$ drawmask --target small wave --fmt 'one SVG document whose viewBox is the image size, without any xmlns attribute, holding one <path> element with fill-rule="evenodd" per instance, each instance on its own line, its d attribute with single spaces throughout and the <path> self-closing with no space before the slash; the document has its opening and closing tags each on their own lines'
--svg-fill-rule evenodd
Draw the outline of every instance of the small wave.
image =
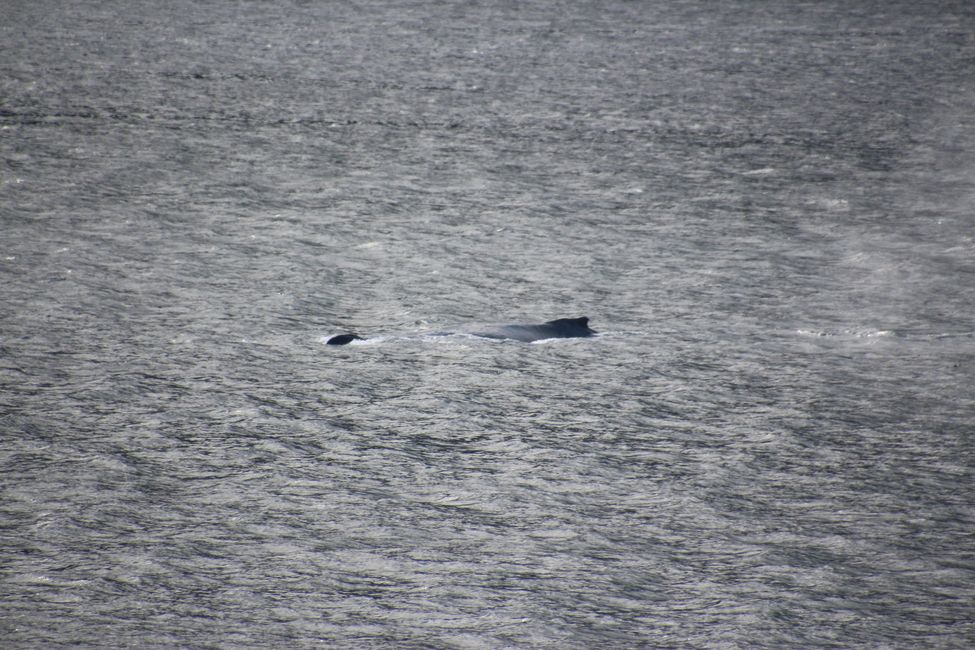
<svg viewBox="0 0 975 650">
<path fill-rule="evenodd" d="M 823 338 L 844 338 L 867 339 L 897 336 L 894 330 L 854 329 L 826 330 L 797 329 L 796 332 L 799 336 Z"/>
</svg>

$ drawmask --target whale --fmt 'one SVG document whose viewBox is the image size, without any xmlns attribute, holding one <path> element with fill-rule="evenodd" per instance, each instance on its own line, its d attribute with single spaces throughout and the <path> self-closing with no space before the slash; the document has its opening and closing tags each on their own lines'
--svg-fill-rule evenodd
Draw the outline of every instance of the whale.
<svg viewBox="0 0 975 650">
<path fill-rule="evenodd" d="M 598 333 L 589 327 L 589 317 L 582 316 L 577 318 L 561 318 L 538 324 L 511 324 L 495 325 L 476 328 L 467 331 L 445 332 L 437 332 L 435 335 L 465 334 L 488 339 L 505 340 L 513 340 L 523 342 L 532 342 L 542 340 L 562 338 L 581 338 L 590 337 Z M 346 345 L 355 341 L 365 339 L 357 334 L 349 332 L 333 336 L 327 340 L 326 344 L 335 346 Z"/>
</svg>

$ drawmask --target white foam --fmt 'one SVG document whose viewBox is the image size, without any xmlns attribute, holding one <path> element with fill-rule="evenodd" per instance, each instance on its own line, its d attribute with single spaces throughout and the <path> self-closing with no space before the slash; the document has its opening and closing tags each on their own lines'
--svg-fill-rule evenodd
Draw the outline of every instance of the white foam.
<svg viewBox="0 0 975 650">
<path fill-rule="evenodd" d="M 861 329 L 849 328 L 851 329 L 829 330 L 821 330 L 801 329 L 796 329 L 796 333 L 801 336 L 831 338 L 879 338 L 883 337 L 894 336 L 895 332 L 891 330 Z"/>
</svg>

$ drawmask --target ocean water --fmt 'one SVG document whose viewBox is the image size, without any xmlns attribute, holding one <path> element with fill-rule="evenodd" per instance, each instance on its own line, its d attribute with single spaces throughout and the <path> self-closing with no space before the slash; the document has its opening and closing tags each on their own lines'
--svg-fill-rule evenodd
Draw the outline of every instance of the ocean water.
<svg viewBox="0 0 975 650">
<path fill-rule="evenodd" d="M 971 648 L 975 637 L 975 9 L 969 2 L 796 1 L 420 2 L 7 2 L 0 9 L 0 637 L 3 648 Z M 584 315 L 600 336 L 530 343 L 423 335 L 471 322 L 533 322 Z M 347 330 L 370 340 L 335 349 L 324 341 Z"/>
</svg>

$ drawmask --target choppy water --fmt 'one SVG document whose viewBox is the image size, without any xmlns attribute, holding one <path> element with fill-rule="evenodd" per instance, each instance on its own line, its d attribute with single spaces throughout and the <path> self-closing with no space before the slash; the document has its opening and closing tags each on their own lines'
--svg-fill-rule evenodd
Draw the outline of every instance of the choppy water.
<svg viewBox="0 0 975 650">
<path fill-rule="evenodd" d="M 970 647 L 975 643 L 975 213 L 975 10 L 966 2 L 257 3 L 7 2 L 0 11 L 0 631 L 3 647 L 669 648 Z M 531 344 L 414 335 L 471 321 L 528 322 L 583 315 L 602 336 Z M 351 329 L 379 340 L 337 349 L 323 345 L 329 335 Z"/>
</svg>

